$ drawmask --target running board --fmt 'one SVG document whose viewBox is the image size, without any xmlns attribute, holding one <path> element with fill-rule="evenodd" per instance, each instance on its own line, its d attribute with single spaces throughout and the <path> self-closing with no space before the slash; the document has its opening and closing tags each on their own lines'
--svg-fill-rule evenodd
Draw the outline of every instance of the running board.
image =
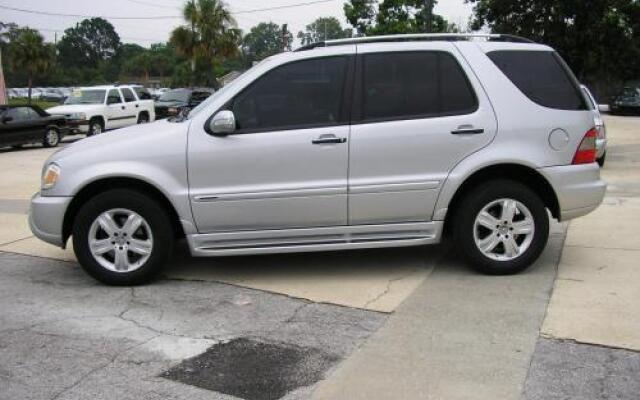
<svg viewBox="0 0 640 400">
<path fill-rule="evenodd" d="M 414 223 L 379 225 L 344 226 L 315 228 L 275 230 L 220 232 L 216 233 L 188 235 L 187 239 L 193 256 L 219 256 L 280 253 L 326 251 L 386 247 L 414 246 L 439 243 L 443 227 L 443 221 L 435 221 L 426 223 Z"/>
</svg>

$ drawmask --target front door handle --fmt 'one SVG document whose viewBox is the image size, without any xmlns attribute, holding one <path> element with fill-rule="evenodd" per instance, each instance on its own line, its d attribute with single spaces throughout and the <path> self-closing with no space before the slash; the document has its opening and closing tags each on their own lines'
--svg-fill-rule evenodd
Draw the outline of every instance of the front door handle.
<svg viewBox="0 0 640 400">
<path fill-rule="evenodd" d="M 125 106 L 121 106 L 121 109 L 124 110 L 125 110 L 126 107 Z"/>
<path fill-rule="evenodd" d="M 464 125 L 459 127 L 455 130 L 451 131 L 451 134 L 458 135 L 464 135 L 483 134 L 485 129 L 481 128 L 474 128 L 473 126 L 469 125 Z"/>
<path fill-rule="evenodd" d="M 345 138 L 340 138 L 332 134 L 323 134 L 325 135 L 321 135 L 317 138 L 312 140 L 312 144 L 339 144 L 346 143 L 347 139 Z"/>
</svg>

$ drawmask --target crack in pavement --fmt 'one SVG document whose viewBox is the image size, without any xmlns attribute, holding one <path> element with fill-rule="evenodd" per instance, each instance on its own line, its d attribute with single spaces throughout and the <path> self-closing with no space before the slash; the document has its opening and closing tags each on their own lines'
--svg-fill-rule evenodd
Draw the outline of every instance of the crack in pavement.
<svg viewBox="0 0 640 400">
<path fill-rule="evenodd" d="M 51 400 L 56 400 L 66 393 L 72 390 L 76 387 L 83 383 L 86 379 L 95 373 L 108 367 L 117 361 L 118 357 L 136 348 L 144 345 L 148 343 L 161 335 L 159 334 L 148 339 L 140 343 L 130 346 L 119 352 L 118 352 L 105 363 L 94 368 L 93 368 L 81 376 L 72 384 L 66 387 L 52 397 Z"/>
</svg>

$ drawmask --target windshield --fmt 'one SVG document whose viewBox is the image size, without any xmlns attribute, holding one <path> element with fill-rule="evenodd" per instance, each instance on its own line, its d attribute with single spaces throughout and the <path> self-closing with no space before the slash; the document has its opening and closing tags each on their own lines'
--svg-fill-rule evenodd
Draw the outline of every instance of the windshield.
<svg viewBox="0 0 640 400">
<path fill-rule="evenodd" d="M 188 102 L 191 92 L 190 90 L 180 89 L 176 89 L 178 90 L 173 90 L 163 93 L 157 101 L 170 102 Z"/>
<path fill-rule="evenodd" d="M 81 90 L 77 91 L 73 91 L 65 101 L 64 104 L 70 105 L 79 104 L 100 104 L 104 103 L 106 92 L 106 90 Z"/>
</svg>

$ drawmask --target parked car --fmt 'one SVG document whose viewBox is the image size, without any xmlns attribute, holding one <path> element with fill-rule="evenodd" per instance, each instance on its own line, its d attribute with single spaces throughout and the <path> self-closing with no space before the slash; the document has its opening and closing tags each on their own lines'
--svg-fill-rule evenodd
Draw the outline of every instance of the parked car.
<svg viewBox="0 0 640 400">
<path fill-rule="evenodd" d="M 140 124 L 154 121 L 155 117 L 154 102 L 150 100 L 140 100 L 134 88 L 130 86 L 123 86 L 108 85 L 104 86 L 87 87 L 74 90 L 61 106 L 50 108 L 48 113 L 66 116 L 68 124 L 74 133 L 85 133 L 89 136 L 101 133 L 106 130 L 120 128 L 136 124 Z"/>
<path fill-rule="evenodd" d="M 175 89 L 167 91 L 161 95 L 155 103 L 155 110 L 157 119 L 159 119 L 176 116 L 185 110 L 186 110 L 196 107 L 214 93 L 214 89 L 202 88 L 189 89 L 183 88 L 181 89 Z"/>
<path fill-rule="evenodd" d="M 636 115 L 640 115 L 640 87 L 624 87 L 620 93 L 612 98 L 610 109 L 610 113 L 614 115 L 626 115 L 631 114 Z"/>
<path fill-rule="evenodd" d="M 473 268 L 488 274 L 512 274 L 531 266 L 545 248 L 549 233 L 548 212 L 561 222 L 588 214 L 601 204 L 606 188 L 595 160 L 597 136 L 593 116 L 570 69 L 552 48 L 508 35 L 411 35 L 335 40 L 276 55 L 260 63 L 182 117 L 126 129 L 127 134 L 109 133 L 77 142 L 51 156 L 44 165 L 41 191 L 31 201 L 30 226 L 37 237 L 63 248 L 71 236 L 78 261 L 87 272 L 104 283 L 118 285 L 140 284 L 155 277 L 169 258 L 175 239 L 185 236 L 193 256 L 213 256 L 338 250 L 434 244 L 447 234 Z"/>
<path fill-rule="evenodd" d="M 595 127 L 597 131 L 596 146 L 596 160 L 601 167 L 604 166 L 606 158 L 606 146 L 607 142 L 606 135 L 606 127 L 599 108 L 598 104 L 590 90 L 584 85 L 580 85 L 588 105 L 593 114 Z"/>
<path fill-rule="evenodd" d="M 46 147 L 54 147 L 58 145 L 67 130 L 64 117 L 56 116 L 52 116 L 37 106 L 14 106 L 0 105 L 0 147 L 13 146 L 17 147 L 26 144 L 37 143 L 41 143 Z"/>
<path fill-rule="evenodd" d="M 50 102 L 55 102 L 62 103 L 65 99 L 64 95 L 55 90 L 46 90 L 40 93 L 39 99 L 43 101 Z"/>
</svg>

